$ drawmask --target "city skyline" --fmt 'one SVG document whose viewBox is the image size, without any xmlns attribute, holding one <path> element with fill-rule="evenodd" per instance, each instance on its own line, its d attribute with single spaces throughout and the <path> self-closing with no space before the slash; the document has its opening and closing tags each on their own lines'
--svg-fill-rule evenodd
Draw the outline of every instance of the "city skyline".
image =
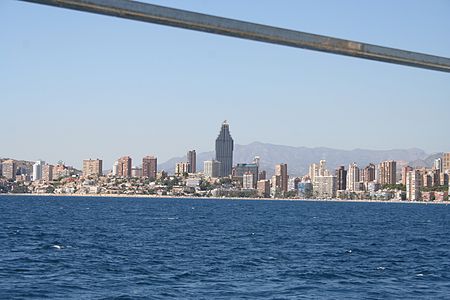
<svg viewBox="0 0 450 300">
<path fill-rule="evenodd" d="M 121 154 L 139 158 L 154 152 L 162 162 L 194 148 L 199 152 L 212 150 L 211 140 L 216 134 L 216 126 L 205 126 L 225 119 L 241 130 L 234 132 L 235 142 L 242 145 L 258 141 L 281 145 L 351 149 L 392 149 L 418 147 L 429 153 L 440 152 L 450 148 L 450 143 L 443 133 L 450 125 L 447 113 L 450 109 L 450 87 L 448 74 L 366 61 L 199 33 L 12 1 L 2 1 L 0 5 L 0 29 L 3 39 L 0 60 L 0 90 L 3 110 L 13 113 L 2 115 L 6 127 L 1 156 L 35 160 L 54 161 L 62 160 L 77 167 L 84 158 L 102 156 L 107 167 Z M 450 56 L 450 42 L 440 37 L 449 35 L 450 21 L 446 17 L 450 4 L 443 1 L 435 2 L 433 16 L 422 13 L 432 4 L 417 1 L 379 2 L 361 5 L 358 1 L 348 1 L 338 5 L 328 2 L 307 3 L 287 2 L 282 6 L 266 1 L 258 2 L 259 11 L 250 3 L 233 2 L 208 4 L 192 1 L 150 1 L 154 3 L 250 21 L 446 56 Z M 426 117 L 433 121 L 429 129 L 418 121 L 417 117 Z M 118 143 L 119 137 L 126 137 L 128 143 Z M 148 122 L 148 111 L 157 111 Z M 180 123 L 187 114 L 190 122 Z M 430 110 L 423 110 L 424 102 Z M 351 135 L 341 133 L 352 131 Z"/>
</svg>

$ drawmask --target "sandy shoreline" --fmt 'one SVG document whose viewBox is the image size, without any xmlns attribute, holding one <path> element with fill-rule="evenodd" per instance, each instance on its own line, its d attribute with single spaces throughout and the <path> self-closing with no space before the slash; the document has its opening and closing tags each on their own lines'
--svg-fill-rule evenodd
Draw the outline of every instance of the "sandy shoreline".
<svg viewBox="0 0 450 300">
<path fill-rule="evenodd" d="M 29 197 L 33 196 L 44 197 L 80 197 L 103 198 L 137 198 L 160 199 L 188 199 L 211 200 L 233 200 L 240 201 L 244 200 L 255 201 L 285 201 L 308 202 L 328 202 L 373 203 L 391 203 L 414 204 L 435 204 L 448 205 L 450 201 L 436 202 L 412 201 L 390 200 L 377 200 L 345 199 L 310 199 L 276 198 L 244 198 L 234 197 L 230 198 L 216 197 L 200 197 L 178 196 L 143 195 L 112 194 L 15 194 L 9 193 L 11 194 L 0 194 L 0 196 L 25 196 Z"/>
</svg>

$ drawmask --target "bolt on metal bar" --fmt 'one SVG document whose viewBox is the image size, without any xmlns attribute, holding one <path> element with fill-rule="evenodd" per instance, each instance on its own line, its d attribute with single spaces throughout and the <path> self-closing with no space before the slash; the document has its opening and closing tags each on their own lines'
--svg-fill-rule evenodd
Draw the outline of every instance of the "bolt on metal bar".
<svg viewBox="0 0 450 300">
<path fill-rule="evenodd" d="M 128 19 L 200 31 L 263 42 L 288 46 L 325 52 L 409 66 L 446 72 L 450 72 L 450 58 L 443 57 L 403 50 L 330 37 L 264 25 L 182 10 L 129 0 L 20 0 L 22 1 L 42 4 Z"/>
</svg>

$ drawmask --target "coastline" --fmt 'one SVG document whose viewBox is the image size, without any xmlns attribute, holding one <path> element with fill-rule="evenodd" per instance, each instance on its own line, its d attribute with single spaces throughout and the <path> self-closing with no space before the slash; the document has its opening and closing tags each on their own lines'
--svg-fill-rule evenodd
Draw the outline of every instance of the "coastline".
<svg viewBox="0 0 450 300">
<path fill-rule="evenodd" d="M 427 202 L 423 201 L 413 201 L 391 200 L 380 200 L 358 199 L 310 199 L 288 198 L 255 198 L 233 197 L 228 198 L 224 197 L 199 197 L 179 196 L 157 195 L 143 195 L 135 194 L 137 195 L 119 194 L 52 194 L 44 193 L 40 194 L 20 193 L 6 193 L 4 194 L 0 194 L 0 197 L 5 196 L 22 196 L 29 197 L 33 196 L 42 197 L 81 197 L 104 198 L 137 198 L 160 199 L 188 199 L 211 200 L 229 200 L 240 201 L 244 200 L 255 201 L 284 201 L 307 202 L 328 202 L 361 203 L 389 203 L 412 204 L 423 204 L 425 205 L 432 204 L 449 205 L 450 201 L 442 201 L 438 202 L 432 201 Z"/>
</svg>

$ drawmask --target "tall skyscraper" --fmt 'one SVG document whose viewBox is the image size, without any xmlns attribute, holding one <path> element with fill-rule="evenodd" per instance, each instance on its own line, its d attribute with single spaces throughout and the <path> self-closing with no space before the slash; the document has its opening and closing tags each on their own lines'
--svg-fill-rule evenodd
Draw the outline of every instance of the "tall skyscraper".
<svg viewBox="0 0 450 300">
<path fill-rule="evenodd" d="M 277 164 L 275 167 L 275 176 L 279 176 L 280 179 L 279 186 L 276 187 L 278 187 L 282 190 L 280 191 L 287 192 L 288 190 L 288 179 L 287 168 L 287 164 L 283 163 L 284 164 Z"/>
<path fill-rule="evenodd" d="M 53 172 L 54 166 L 52 165 L 46 164 L 42 166 L 42 180 L 48 182 L 53 180 Z"/>
<path fill-rule="evenodd" d="M 345 190 L 347 186 L 347 171 L 346 171 L 344 166 L 340 166 L 337 170 L 336 168 L 336 174 L 335 172 L 337 183 L 337 190 Z"/>
<path fill-rule="evenodd" d="M 419 170 L 412 170 L 407 173 L 406 178 L 406 193 L 407 199 L 411 201 L 415 201 L 420 200 L 421 175 Z"/>
<path fill-rule="evenodd" d="M 360 178 L 362 182 L 370 182 L 375 181 L 375 172 L 376 168 L 374 164 L 371 163 L 363 169 L 361 178 Z"/>
<path fill-rule="evenodd" d="M 142 171 L 143 177 L 148 178 L 152 180 L 156 179 L 157 173 L 157 158 L 154 156 L 147 156 L 143 158 L 142 165 Z"/>
<path fill-rule="evenodd" d="M 222 163 L 216 160 L 211 160 L 209 161 L 204 161 L 204 176 L 208 178 L 216 178 L 220 176 L 221 164 Z"/>
<path fill-rule="evenodd" d="M 196 151 L 194 150 L 189 150 L 187 154 L 187 161 L 189 164 L 189 168 L 188 173 L 196 173 Z"/>
<path fill-rule="evenodd" d="M 221 126 L 221 130 L 216 140 L 215 145 L 216 160 L 221 162 L 220 176 L 225 177 L 231 175 L 232 171 L 233 157 L 233 153 L 234 143 L 229 130 L 229 124 L 225 120 Z"/>
<path fill-rule="evenodd" d="M 347 173 L 347 190 L 352 191 L 358 191 L 359 189 L 360 175 L 360 170 L 356 163 L 352 163 L 351 165 L 350 163 Z"/>
<path fill-rule="evenodd" d="M 442 172 L 450 171 L 450 152 L 446 152 L 448 153 L 443 153 L 442 162 Z"/>
<path fill-rule="evenodd" d="M 401 176 L 402 184 L 406 186 L 407 182 L 407 176 L 408 172 L 412 171 L 413 169 L 412 167 L 408 166 L 404 166 L 403 168 L 402 166 Z"/>
<path fill-rule="evenodd" d="M 396 184 L 396 161 L 392 160 L 388 160 L 390 161 L 385 161 L 381 162 L 379 167 L 380 171 L 380 175 L 379 179 L 381 185 L 388 184 Z"/>
<path fill-rule="evenodd" d="M 2 163 L 2 175 L 7 179 L 15 179 L 16 177 L 17 166 L 16 161 L 9 159 L 11 160 L 7 160 Z"/>
<path fill-rule="evenodd" d="M 122 177 L 131 177 L 132 165 L 132 161 L 131 157 L 127 156 L 126 156 L 119 158 L 118 162 L 117 175 L 117 176 Z"/>
<path fill-rule="evenodd" d="M 102 160 L 98 159 L 93 160 L 91 159 L 87 160 L 83 160 L 83 175 L 84 177 L 91 176 L 101 176 L 103 171 L 102 168 Z"/>
<path fill-rule="evenodd" d="M 33 181 L 41 180 L 42 178 L 42 168 L 45 163 L 44 161 L 39 160 L 34 163 L 36 164 L 33 164 Z"/>
</svg>

